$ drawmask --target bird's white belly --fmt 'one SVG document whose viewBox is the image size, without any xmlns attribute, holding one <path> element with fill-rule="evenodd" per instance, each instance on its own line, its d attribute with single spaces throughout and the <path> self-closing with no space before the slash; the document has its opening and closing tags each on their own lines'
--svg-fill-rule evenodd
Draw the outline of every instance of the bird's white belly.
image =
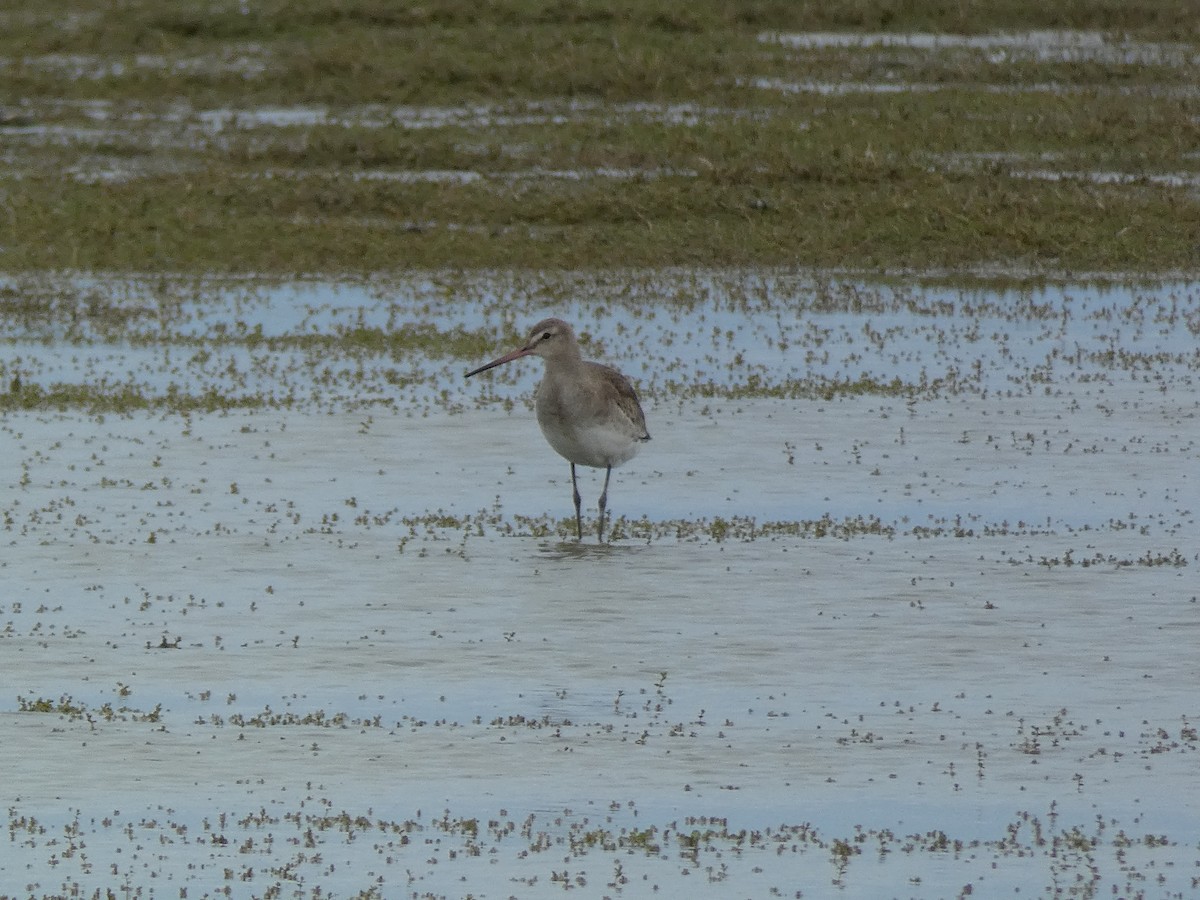
<svg viewBox="0 0 1200 900">
<path fill-rule="evenodd" d="M 634 439 L 625 431 L 600 423 L 591 424 L 580 427 L 571 427 L 554 420 L 543 420 L 539 417 L 539 425 L 547 441 L 557 453 L 572 463 L 598 468 L 617 466 L 631 459 L 638 451 L 640 442 Z"/>
</svg>

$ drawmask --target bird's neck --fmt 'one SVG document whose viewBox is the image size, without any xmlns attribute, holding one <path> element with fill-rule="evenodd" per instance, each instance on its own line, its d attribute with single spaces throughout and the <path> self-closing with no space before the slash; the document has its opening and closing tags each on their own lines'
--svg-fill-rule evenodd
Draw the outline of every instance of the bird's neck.
<svg viewBox="0 0 1200 900">
<path fill-rule="evenodd" d="M 544 361 L 547 373 L 556 372 L 567 372 L 580 368 L 585 364 L 581 354 L 577 351 L 573 353 L 566 352 L 557 354 L 552 357 L 546 357 Z"/>
</svg>

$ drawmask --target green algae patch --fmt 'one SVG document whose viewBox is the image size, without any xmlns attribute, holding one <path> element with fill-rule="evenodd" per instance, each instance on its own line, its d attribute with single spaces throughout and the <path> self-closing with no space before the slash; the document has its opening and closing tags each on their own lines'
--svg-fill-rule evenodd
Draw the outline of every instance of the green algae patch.
<svg viewBox="0 0 1200 900">
<path fill-rule="evenodd" d="M 287 400 L 261 395 L 226 395 L 211 388 L 199 394 L 191 394 L 175 388 L 160 394 L 149 393 L 139 387 L 106 387 L 83 384 L 57 383 L 46 386 L 24 383 L 15 378 L 6 393 L 0 393 L 0 411 L 82 410 L 92 415 L 110 414 L 125 415 L 148 411 L 178 413 L 213 412 L 270 407 L 277 408 L 289 406 Z"/>
<path fill-rule="evenodd" d="M 62 695 L 56 700 L 44 697 L 28 698 L 21 696 L 17 698 L 17 711 L 21 713 L 44 714 L 56 715 L 70 721 L 85 720 L 94 727 L 99 722 L 127 722 L 160 723 L 163 711 L 161 704 L 150 710 L 145 710 L 122 704 L 115 706 L 110 701 L 96 706 L 91 706 L 68 695 Z"/>
<path fill-rule="evenodd" d="M 924 374 L 917 382 L 907 382 L 898 377 L 887 379 L 874 377 L 864 374 L 854 378 L 788 378 L 775 381 L 758 375 L 751 375 L 743 382 L 704 382 L 691 385 L 671 383 L 664 386 L 663 391 L 672 397 L 733 400 L 757 398 L 833 400 L 842 397 L 872 396 L 915 399 L 957 393 L 966 389 L 966 383 L 953 371 L 943 377 L 931 378 Z"/>
<path fill-rule="evenodd" d="M 748 542 L 788 537 L 818 540 L 848 540 L 864 537 L 892 538 L 901 532 L 896 525 L 884 522 L 876 517 L 860 516 L 838 520 L 826 514 L 819 518 L 787 521 L 761 521 L 755 517 L 741 516 L 662 520 L 634 519 L 618 516 L 610 524 L 609 538 L 611 542 L 627 541 L 648 543 L 660 541 L 711 542 Z M 409 528 L 409 533 L 400 546 L 401 553 L 413 540 L 443 542 L 455 538 L 485 537 L 488 533 L 502 536 L 573 541 L 575 534 L 575 519 L 545 515 L 533 516 L 514 514 L 509 518 L 496 508 L 471 514 L 451 515 L 441 511 L 402 518 L 401 523 Z"/>
</svg>

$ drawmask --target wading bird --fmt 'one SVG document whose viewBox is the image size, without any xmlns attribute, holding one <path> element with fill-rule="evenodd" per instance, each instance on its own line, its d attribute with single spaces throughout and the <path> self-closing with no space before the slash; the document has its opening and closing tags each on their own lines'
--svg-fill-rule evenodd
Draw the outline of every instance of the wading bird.
<svg viewBox="0 0 1200 900">
<path fill-rule="evenodd" d="M 561 319 L 549 318 L 536 324 L 522 347 L 467 373 L 469 377 L 525 356 L 536 355 L 543 359 L 546 373 L 535 394 L 536 417 L 542 432 L 551 447 L 570 463 L 578 538 L 582 540 L 581 500 L 576 479 L 576 464 L 605 469 L 604 487 L 599 499 L 599 540 L 603 541 L 608 486 L 612 468 L 630 460 L 650 437 L 638 398 L 629 381 L 614 368 L 583 359 L 573 329 Z"/>
</svg>

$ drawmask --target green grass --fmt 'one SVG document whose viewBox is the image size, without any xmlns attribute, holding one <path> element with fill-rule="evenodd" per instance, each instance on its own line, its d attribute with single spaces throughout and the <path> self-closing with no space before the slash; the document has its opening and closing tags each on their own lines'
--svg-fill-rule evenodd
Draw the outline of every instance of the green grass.
<svg viewBox="0 0 1200 900">
<path fill-rule="evenodd" d="M 507 2 L 398 4 L 377 0 L 253 4 L 248 14 L 235 2 L 184 4 L 153 0 L 106 6 L 22 3 L 1 14 L 0 56 L 8 59 L 0 148 L 9 164 L 0 178 L 0 270 L 77 269 L 89 270 L 359 273 L 423 268 L 610 268 L 616 266 L 807 266 L 882 269 L 1169 271 L 1195 269 L 1200 210 L 1195 188 L 1155 184 L 1031 180 L 1029 170 L 1139 174 L 1200 173 L 1200 104 L 1194 65 L 990 55 L 984 51 L 838 48 L 803 51 L 759 38 L 768 31 L 830 30 L 968 32 L 1068 27 L 1116 32 L 1132 41 L 1169 41 L 1183 58 L 1200 53 L 1200 27 L 1192 2 L 945 3 L 869 0 L 840 4 L 793 2 Z M 211 128 L 197 114 L 210 109 L 252 109 L 271 105 L 327 107 L 341 123 Z M 893 94 L 789 92 L 753 87 L 756 78 L 835 85 L 850 82 L 940 85 L 944 89 Z M 400 104 L 458 112 L 443 123 L 418 128 L 391 112 Z M 461 181 L 429 181 L 426 172 L 462 172 Z"/>
<path fill-rule="evenodd" d="M 406 185 L 338 179 L 328 181 L 232 180 L 219 173 L 196 174 L 186 180 L 147 178 L 102 188 L 66 182 L 29 184 L 9 197 L 10 219 L 1 232 L 8 249 L 0 258 L 13 269 L 297 271 L 373 271 L 423 267 L 486 267 L 504 264 L 571 268 L 626 265 L 793 265 L 895 268 L 964 267 L 1000 260 L 1018 266 L 1132 270 L 1183 267 L 1195 261 L 1195 236 L 1200 233 L 1200 207 L 1177 189 L 1155 185 L 1099 186 L 1071 180 L 1049 184 L 1012 178 L 921 172 L 909 167 L 861 173 L 864 163 L 849 162 L 859 175 L 795 172 L 792 179 L 762 175 L 748 180 L 665 178 L 644 182 L 539 182 L 523 188 L 519 202 L 490 186 Z"/>
</svg>

